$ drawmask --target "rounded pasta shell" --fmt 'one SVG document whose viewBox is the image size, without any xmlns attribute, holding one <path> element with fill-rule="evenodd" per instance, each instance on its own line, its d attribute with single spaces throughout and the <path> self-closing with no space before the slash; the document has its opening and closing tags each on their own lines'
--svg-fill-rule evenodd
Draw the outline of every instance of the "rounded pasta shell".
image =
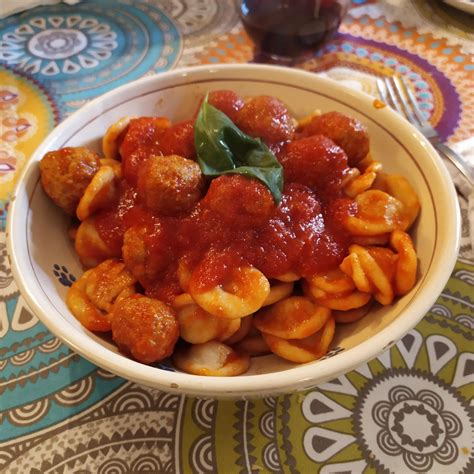
<svg viewBox="0 0 474 474">
<path fill-rule="evenodd" d="M 240 354 L 230 347 L 220 342 L 215 341 L 211 341 L 204 344 L 197 344 L 184 348 L 176 350 L 173 356 L 173 361 L 176 367 L 185 372 L 196 375 L 213 376 L 232 376 L 239 375 L 247 371 L 250 365 L 250 357 L 245 354 Z"/>
</svg>

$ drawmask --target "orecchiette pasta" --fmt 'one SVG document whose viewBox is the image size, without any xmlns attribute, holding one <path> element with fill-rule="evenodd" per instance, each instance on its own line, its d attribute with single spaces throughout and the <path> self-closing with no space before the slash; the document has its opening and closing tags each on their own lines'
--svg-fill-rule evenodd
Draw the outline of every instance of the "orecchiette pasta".
<svg viewBox="0 0 474 474">
<path fill-rule="evenodd" d="M 104 136 L 102 142 L 102 147 L 103 153 L 106 158 L 113 159 L 117 159 L 119 152 L 119 137 L 124 134 L 130 122 L 131 117 L 123 117 L 109 127 Z"/>
<path fill-rule="evenodd" d="M 371 298 L 371 294 L 358 291 L 353 292 L 346 295 L 338 295 L 328 296 L 320 298 L 315 298 L 315 301 L 322 306 L 334 310 L 344 311 L 353 309 L 358 308 L 365 305 L 369 302 Z"/>
<path fill-rule="evenodd" d="M 201 344 L 213 340 L 224 341 L 232 336 L 240 328 L 240 319 L 227 319 L 211 315 L 196 304 L 191 304 L 177 309 L 177 316 L 179 324 L 181 337 L 187 342 L 194 344 Z"/>
<path fill-rule="evenodd" d="M 236 321 L 240 321 L 240 326 L 238 330 L 224 341 L 227 345 L 233 345 L 239 342 L 245 338 L 250 332 L 252 328 L 253 322 L 253 317 L 251 314 L 250 316 L 244 317 Z"/>
<path fill-rule="evenodd" d="M 352 323 L 357 321 L 364 317 L 369 311 L 372 305 L 370 303 L 364 306 L 350 310 L 344 311 L 332 311 L 332 315 L 336 323 L 340 323 L 345 324 Z"/>
<path fill-rule="evenodd" d="M 270 285 L 268 280 L 260 271 L 253 267 L 247 266 L 232 269 L 230 280 L 222 283 L 221 285 L 206 291 L 200 291 L 198 284 L 191 276 L 189 287 L 189 291 L 192 297 L 200 306 L 213 315 L 224 318 L 240 318 L 251 314 L 260 309 L 270 293 Z"/>
<path fill-rule="evenodd" d="M 284 282 L 293 282 L 297 281 L 302 277 L 294 272 L 286 272 L 286 273 L 276 276 L 275 279 Z"/>
<path fill-rule="evenodd" d="M 85 281 L 80 279 L 72 285 L 72 286 L 68 292 L 66 302 L 71 312 L 82 325 L 91 331 L 102 332 L 106 332 L 111 330 L 110 320 L 90 301 L 84 291 Z M 88 273 L 93 270 L 89 270 L 83 274 L 81 278 L 88 278 Z"/>
<path fill-rule="evenodd" d="M 175 297 L 172 304 L 173 308 L 177 310 L 186 306 L 191 305 L 195 303 L 190 294 L 188 293 L 183 293 Z"/>
<path fill-rule="evenodd" d="M 262 333 L 259 332 L 255 334 L 249 334 L 234 346 L 236 350 L 240 353 L 246 354 L 250 356 L 258 356 L 265 355 L 271 353 L 271 350 L 265 339 L 263 337 Z"/>
<path fill-rule="evenodd" d="M 400 228 L 405 231 L 405 230 L 409 229 L 415 220 L 420 210 L 420 203 L 416 192 L 406 178 L 402 176 L 383 173 L 378 176 L 374 186 L 375 189 L 379 189 L 398 199 L 403 205 L 401 213 L 403 226 Z"/>
<path fill-rule="evenodd" d="M 358 254 L 353 252 L 346 257 L 340 265 L 340 269 L 346 273 L 347 275 L 351 277 L 355 285 L 359 291 L 368 293 L 372 291 L 373 287 L 368 278 L 362 267 Z"/>
<path fill-rule="evenodd" d="M 76 209 L 76 214 L 79 220 L 83 221 L 99 210 L 107 207 L 115 201 L 118 197 L 118 193 L 117 182 L 120 177 L 120 166 L 118 162 L 115 166 L 107 165 L 102 165 L 96 173 L 86 189 Z"/>
<path fill-rule="evenodd" d="M 189 282 L 191 278 L 192 273 L 192 269 L 191 269 L 189 264 L 185 258 L 181 258 L 178 263 L 177 274 L 180 286 L 183 291 L 189 291 Z"/>
<path fill-rule="evenodd" d="M 401 227 L 403 205 L 399 200 L 382 191 L 376 190 L 368 190 L 356 196 L 355 201 L 357 205 L 357 215 L 353 216 L 348 216 L 344 222 L 345 227 L 352 235 L 367 236 L 373 236 L 386 233 Z"/>
<path fill-rule="evenodd" d="M 357 169 L 361 170 L 363 172 L 372 164 L 374 163 L 374 160 L 370 152 L 366 155 L 366 156 L 357 163 Z"/>
<path fill-rule="evenodd" d="M 390 239 L 390 244 L 395 251 L 397 252 L 398 256 L 395 275 L 395 292 L 399 295 L 403 295 L 407 293 L 412 289 L 416 282 L 417 264 L 417 256 L 410 236 L 404 232 L 398 230 L 393 232 Z"/>
<path fill-rule="evenodd" d="M 267 297 L 261 306 L 268 306 L 273 304 L 285 298 L 291 294 L 294 286 L 292 282 L 287 283 L 283 282 L 279 283 L 270 284 L 270 291 Z"/>
<path fill-rule="evenodd" d="M 95 216 L 92 216 L 82 222 L 78 228 L 75 239 L 75 249 L 84 267 L 89 268 L 95 267 L 104 260 L 115 257 L 120 257 L 120 254 L 118 253 L 104 242 L 97 229 Z"/>
<path fill-rule="evenodd" d="M 203 344 L 194 344 L 187 348 L 176 350 L 172 358 L 176 367 L 186 372 L 197 375 L 216 376 L 235 376 L 247 371 L 250 364 L 250 359 L 248 355 L 242 353 L 238 353 L 230 347 L 223 343 L 215 341 L 210 341 Z"/>
<path fill-rule="evenodd" d="M 345 294 L 355 289 L 355 285 L 352 279 L 339 269 L 337 269 L 321 274 L 316 274 L 308 280 L 309 288 L 310 291 L 315 298 L 327 296 L 327 294 Z"/>
<path fill-rule="evenodd" d="M 372 286 L 375 299 L 384 305 L 388 305 L 393 301 L 394 295 L 389 275 L 382 269 L 374 257 L 369 253 L 368 249 L 357 245 L 353 245 L 349 248 L 349 252 L 356 254 L 359 260 L 361 268 Z"/>
<path fill-rule="evenodd" d="M 369 190 L 374 182 L 376 178 L 378 173 L 382 170 L 382 165 L 378 162 L 373 162 L 365 169 L 364 173 L 354 177 L 354 178 L 349 180 L 344 186 L 344 191 L 347 196 L 353 198 L 365 191 Z"/>
<path fill-rule="evenodd" d="M 334 336 L 335 328 L 335 322 L 333 318 L 329 318 L 323 328 L 319 331 L 303 339 L 283 339 L 273 335 L 262 333 L 264 339 L 274 353 L 287 360 L 298 363 L 304 363 L 313 361 L 321 357 L 326 353 L 331 342 Z"/>
<path fill-rule="evenodd" d="M 395 294 L 403 295 L 412 289 L 416 281 L 417 261 L 416 253 L 409 235 L 400 230 L 396 230 L 391 233 L 390 241 L 391 247 L 398 253 L 394 254 L 390 249 L 383 247 L 363 247 L 359 245 L 353 245 L 349 247 L 349 254 L 339 266 L 353 281 L 359 291 L 373 294 L 376 300 L 383 305 L 391 304 Z"/>
<path fill-rule="evenodd" d="M 135 280 L 122 262 L 112 259 L 103 262 L 94 268 L 87 271 L 75 282 L 72 285 L 68 293 L 66 301 L 70 310 L 74 315 L 84 326 L 90 330 L 103 332 L 111 330 L 111 323 L 108 314 L 113 310 L 113 305 L 122 299 L 135 293 Z"/>
<path fill-rule="evenodd" d="M 341 181 L 342 188 L 345 189 L 349 184 L 352 181 L 361 175 L 360 169 L 356 168 L 348 168 L 344 176 Z"/>
<path fill-rule="evenodd" d="M 103 158 L 99 160 L 101 166 L 109 166 L 113 168 L 115 172 L 117 177 L 121 177 L 122 173 L 121 163 L 117 159 L 107 158 Z"/>
<path fill-rule="evenodd" d="M 352 242 L 364 246 L 373 246 L 378 245 L 383 246 L 388 244 L 390 237 L 389 232 L 384 234 L 377 235 L 371 236 L 352 236 Z"/>
<path fill-rule="evenodd" d="M 308 299 L 304 297 L 294 296 L 281 301 L 268 308 L 261 309 L 254 317 L 254 326 L 263 333 L 270 334 L 285 339 L 302 339 L 307 337 L 321 329 L 329 318 L 331 311 L 325 307 L 319 306 Z"/>
</svg>

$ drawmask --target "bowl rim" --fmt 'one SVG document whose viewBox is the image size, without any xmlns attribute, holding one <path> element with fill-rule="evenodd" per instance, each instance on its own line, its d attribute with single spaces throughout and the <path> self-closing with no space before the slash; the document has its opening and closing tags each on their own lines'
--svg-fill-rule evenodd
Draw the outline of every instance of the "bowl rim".
<svg viewBox="0 0 474 474">
<path fill-rule="evenodd" d="M 413 313 L 411 317 L 397 318 L 368 339 L 334 357 L 319 361 L 316 369 L 312 363 L 297 365 L 289 370 L 265 374 L 243 375 L 236 377 L 208 377 L 168 371 L 129 359 L 127 364 L 123 363 L 123 355 L 111 351 L 97 342 L 87 334 L 78 333 L 70 323 L 65 326 L 62 319 L 43 310 L 27 277 L 28 269 L 21 267 L 21 244 L 28 241 L 27 236 L 22 236 L 15 217 L 21 204 L 27 198 L 29 211 L 32 192 L 26 189 L 36 170 L 35 164 L 48 148 L 52 150 L 59 136 L 82 116 L 101 109 L 103 104 L 136 87 L 142 88 L 157 82 L 180 78 L 184 81 L 189 77 L 195 75 L 204 77 L 203 81 L 234 79 L 225 77 L 226 71 L 247 75 L 246 80 L 251 81 L 253 75 L 269 76 L 262 81 L 272 82 L 271 78 L 279 76 L 282 83 L 312 82 L 314 91 L 320 86 L 332 89 L 334 94 L 349 97 L 362 104 L 375 100 L 372 96 L 350 89 L 335 81 L 306 71 L 277 66 L 248 64 L 227 64 L 223 65 L 207 65 L 176 69 L 130 82 L 92 100 L 72 114 L 50 132 L 29 159 L 18 179 L 9 209 L 7 220 L 7 243 L 15 281 L 29 306 L 50 331 L 72 349 L 93 363 L 124 378 L 171 392 L 214 397 L 256 396 L 262 394 L 281 393 L 315 386 L 349 371 L 385 351 L 418 323 L 429 309 L 443 289 L 456 262 L 460 239 L 460 214 L 455 189 L 447 170 L 438 154 L 424 136 L 404 119 L 386 106 L 383 111 L 387 118 L 395 121 L 400 130 L 413 136 L 425 150 L 432 162 L 432 169 L 444 186 L 446 215 L 451 218 L 450 224 L 454 232 L 447 233 L 443 248 L 439 252 L 438 259 L 443 258 L 443 266 L 432 269 L 425 288 L 419 287 L 415 295 L 421 290 L 426 298 L 413 300 L 402 311 Z M 28 221 L 28 212 L 24 220 Z"/>
</svg>

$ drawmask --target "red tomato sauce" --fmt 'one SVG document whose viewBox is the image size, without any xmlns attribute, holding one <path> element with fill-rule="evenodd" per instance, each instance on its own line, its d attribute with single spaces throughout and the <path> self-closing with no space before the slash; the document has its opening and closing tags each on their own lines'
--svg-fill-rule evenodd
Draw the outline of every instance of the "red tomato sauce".
<svg viewBox="0 0 474 474">
<path fill-rule="evenodd" d="M 150 253 L 168 254 L 172 256 L 167 269 L 160 278 L 152 283 L 141 281 L 148 295 L 169 301 L 182 292 L 178 283 L 177 266 L 180 258 L 186 256 L 191 268 L 196 268 L 201 290 L 209 289 L 224 281 L 229 270 L 246 262 L 256 267 L 270 279 L 288 272 L 294 272 L 304 278 L 337 267 L 347 253 L 349 238 L 336 221 L 343 215 L 353 214 L 354 210 L 345 199 L 338 199 L 327 205 L 312 191 L 303 185 L 289 184 L 284 191 L 282 201 L 265 223 L 255 228 L 244 228 L 224 222 L 218 215 L 205 207 L 201 201 L 189 215 L 178 217 L 166 217 L 154 215 L 138 202 L 133 188 L 125 187 L 117 206 L 97 215 L 96 225 L 101 238 L 119 255 L 124 233 L 129 227 L 154 220 L 160 222 L 166 231 L 165 235 L 149 233 L 147 243 Z"/>
<path fill-rule="evenodd" d="M 224 283 L 232 268 L 248 263 L 261 271 L 270 279 L 288 272 L 293 272 L 302 277 L 308 277 L 337 267 L 348 253 L 350 238 L 340 223 L 344 217 L 356 214 L 355 203 L 343 196 L 341 181 L 347 167 L 347 157 L 334 143 L 327 156 L 336 160 L 333 165 L 317 156 L 302 154 L 300 160 L 304 164 L 307 155 L 317 166 L 320 162 L 328 174 L 330 186 L 324 186 L 324 177 L 314 168 L 309 174 L 301 170 L 291 168 L 291 174 L 298 182 L 292 182 L 286 178 L 281 202 L 277 207 L 272 200 L 271 208 L 249 204 L 246 214 L 219 213 L 213 210 L 206 193 L 190 213 L 171 217 L 159 215 L 145 208 L 137 196 L 136 175 L 140 162 L 150 155 L 160 153 L 160 140 L 165 136 L 164 149 L 179 150 L 185 146 L 188 157 L 194 154 L 189 136 L 193 124 L 187 121 L 172 127 L 163 119 L 155 120 L 137 118 L 131 133 L 125 136 L 122 146 L 122 165 L 124 169 L 119 200 L 113 207 L 96 215 L 97 229 L 104 242 L 120 255 L 125 231 L 131 227 L 146 223 L 160 223 L 160 232 L 148 234 L 146 246 L 151 259 L 155 255 L 164 259 L 166 266 L 155 280 L 139 279 L 147 295 L 169 302 L 183 291 L 178 281 L 178 262 L 184 257 L 203 291 Z M 270 193 L 260 182 L 251 179 L 252 186 L 257 187 L 250 194 L 258 204 L 269 198 L 261 193 Z M 300 153 L 298 146 L 293 140 L 289 154 Z M 232 109 L 233 104 L 225 104 L 225 97 L 219 97 L 222 107 Z M 252 212 L 261 212 L 265 212 L 265 219 L 256 219 Z M 278 155 L 284 166 L 286 162 Z M 224 200 L 222 206 L 230 205 Z M 243 106 L 239 103 L 237 109 Z"/>
</svg>

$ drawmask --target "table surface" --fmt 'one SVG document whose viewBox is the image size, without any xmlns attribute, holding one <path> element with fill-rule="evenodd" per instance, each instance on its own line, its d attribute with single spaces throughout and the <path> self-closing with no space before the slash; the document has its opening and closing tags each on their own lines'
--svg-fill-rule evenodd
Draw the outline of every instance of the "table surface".
<svg viewBox="0 0 474 474">
<path fill-rule="evenodd" d="M 459 259 L 448 284 L 425 318 L 390 350 L 353 371 L 311 391 L 265 399 L 241 401 L 211 401 L 167 394 L 125 381 L 89 363 L 60 343 L 29 311 L 12 278 L 5 246 L 5 219 L 16 178 L 33 150 L 60 121 L 92 98 L 120 84 L 178 66 L 252 61 L 252 43 L 244 32 L 230 0 L 166 0 L 162 1 L 96 0 L 70 5 L 43 6 L 0 20 L 0 276 L 0 470 L 10 473 L 72 472 L 76 473 L 179 472 L 289 472 L 293 473 L 446 472 L 473 472 L 473 431 L 474 359 L 472 348 L 474 321 L 474 269 L 467 217 L 467 202 L 460 197 L 463 219 L 463 237 Z M 396 72 L 407 78 L 414 87 L 422 109 L 445 140 L 454 143 L 474 135 L 473 50 L 474 18 L 434 0 L 416 0 L 381 2 L 355 0 L 338 34 L 319 54 L 297 66 L 340 81 L 351 87 L 376 95 L 375 77 Z M 67 58 L 56 50 L 58 41 L 67 48 Z"/>
</svg>

